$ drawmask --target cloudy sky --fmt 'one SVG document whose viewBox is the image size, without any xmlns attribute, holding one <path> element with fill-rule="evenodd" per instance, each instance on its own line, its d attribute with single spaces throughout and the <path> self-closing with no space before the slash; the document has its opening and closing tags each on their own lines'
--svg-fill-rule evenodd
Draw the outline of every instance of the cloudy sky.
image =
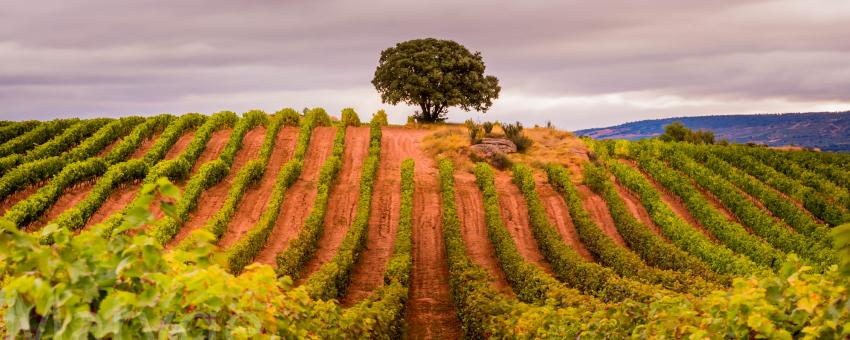
<svg viewBox="0 0 850 340">
<path fill-rule="evenodd" d="M 488 73 L 500 78 L 501 96 L 486 114 L 450 111 L 452 121 L 473 117 L 483 119 L 520 120 L 530 124 L 550 121 L 567 130 L 610 125 L 634 120 L 686 115 L 850 110 L 850 0 L 752 1 L 441 1 L 345 1 L 75 0 L 4 0 L 0 10 L 0 119 L 14 119 L 191 112 L 240 111 L 257 108 L 272 112 L 283 107 L 323 106 L 332 113 L 350 105 L 363 115 L 385 107 L 397 123 L 414 111 L 412 107 L 383 105 L 370 82 L 381 50 L 408 39 L 431 37 L 455 40 L 483 54 Z"/>
</svg>

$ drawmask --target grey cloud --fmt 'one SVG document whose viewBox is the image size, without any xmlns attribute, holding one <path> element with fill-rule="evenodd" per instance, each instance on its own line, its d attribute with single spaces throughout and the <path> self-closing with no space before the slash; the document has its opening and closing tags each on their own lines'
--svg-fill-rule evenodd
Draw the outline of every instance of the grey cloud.
<svg viewBox="0 0 850 340">
<path fill-rule="evenodd" d="M 483 54 L 489 71 L 500 78 L 504 95 L 487 116 L 508 118 L 524 110 L 523 117 L 541 123 L 550 120 L 573 126 L 589 127 L 658 115 L 764 112 L 850 106 L 850 38 L 850 3 L 836 0 L 796 1 L 534 1 L 512 2 L 474 1 L 238 1 L 119 1 L 95 0 L 38 2 L 15 0 L 5 2 L 0 14 L 0 105 L 2 118 L 106 113 L 121 114 L 260 108 L 275 109 L 285 105 L 362 106 L 361 111 L 371 111 L 381 106 L 369 83 L 380 51 L 398 41 L 427 36 L 454 39 Z M 474 113 L 452 112 L 452 118 L 476 117 Z M 410 113 L 405 106 L 395 110 Z"/>
</svg>

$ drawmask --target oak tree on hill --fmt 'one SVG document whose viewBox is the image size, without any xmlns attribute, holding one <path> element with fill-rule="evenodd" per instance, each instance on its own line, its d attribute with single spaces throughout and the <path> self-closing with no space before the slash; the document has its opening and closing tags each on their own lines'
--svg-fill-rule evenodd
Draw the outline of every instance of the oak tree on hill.
<svg viewBox="0 0 850 340">
<path fill-rule="evenodd" d="M 402 42 L 381 52 L 378 66 L 372 83 L 381 95 L 382 102 L 394 105 L 401 102 L 419 107 L 421 111 L 416 113 L 416 119 L 425 122 L 437 122 L 445 120 L 445 115 L 449 107 L 459 107 L 466 111 L 475 110 L 485 113 L 499 96 L 500 88 L 497 77 L 484 74 L 485 66 L 480 52 L 471 53 L 465 46 L 453 41 L 428 38 Z"/>
</svg>

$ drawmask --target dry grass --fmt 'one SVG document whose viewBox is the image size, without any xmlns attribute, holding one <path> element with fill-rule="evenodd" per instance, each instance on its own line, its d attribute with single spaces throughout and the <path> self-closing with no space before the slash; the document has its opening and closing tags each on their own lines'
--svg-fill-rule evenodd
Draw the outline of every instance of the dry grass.
<svg viewBox="0 0 850 340">
<path fill-rule="evenodd" d="M 588 161 L 587 150 L 587 146 L 579 139 L 569 132 L 546 128 L 527 128 L 523 130 L 524 134 L 532 139 L 533 143 L 529 149 L 524 153 L 518 153 L 510 154 L 509 157 L 514 163 L 525 163 L 537 168 L 541 168 L 550 163 L 555 163 L 563 165 L 569 168 L 574 174 L 580 174 L 581 170 L 581 164 Z"/>
<path fill-rule="evenodd" d="M 525 163 L 537 168 L 543 168 L 550 163 L 556 163 L 566 166 L 575 174 L 574 179 L 581 176 L 582 164 L 588 161 L 587 146 L 570 132 L 546 128 L 524 128 L 523 133 L 534 141 L 531 147 L 524 153 L 512 153 L 507 156 L 513 163 Z M 428 154 L 436 159 L 447 158 L 453 159 L 458 169 L 471 169 L 474 161 L 469 150 L 470 142 L 468 130 L 465 126 L 458 124 L 437 124 L 433 125 L 419 125 L 415 127 L 434 131 L 423 139 L 423 148 Z M 503 137 L 503 130 L 497 126 L 489 136 L 496 137 Z"/>
<path fill-rule="evenodd" d="M 417 128 L 421 128 L 428 129 L 433 131 L 423 139 L 422 145 L 425 152 L 435 159 L 450 158 L 454 160 L 457 168 L 462 169 L 471 169 L 472 165 L 469 157 L 470 153 L 469 151 L 470 141 L 468 130 L 462 125 L 435 124 L 433 125 L 418 125 Z"/>
</svg>

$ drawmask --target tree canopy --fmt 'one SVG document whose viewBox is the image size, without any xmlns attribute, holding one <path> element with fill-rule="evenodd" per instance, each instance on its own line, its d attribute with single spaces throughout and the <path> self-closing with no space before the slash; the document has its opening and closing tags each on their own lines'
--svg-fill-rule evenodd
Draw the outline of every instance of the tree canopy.
<svg viewBox="0 0 850 340">
<path fill-rule="evenodd" d="M 672 141 L 682 141 L 697 144 L 715 144 L 714 132 L 707 130 L 701 130 L 694 131 L 688 128 L 681 122 L 677 121 L 665 126 L 665 133 L 658 137 L 663 141 L 667 142 Z"/>
<path fill-rule="evenodd" d="M 449 107 L 459 107 L 466 111 L 474 110 L 482 112 L 486 112 L 498 96 L 501 88 L 496 77 L 484 74 L 485 66 L 480 52 L 471 53 L 466 47 L 454 41 L 428 38 L 402 42 L 382 51 L 372 84 L 376 87 L 384 103 L 393 104 L 404 103 L 420 107 L 416 115 L 417 119 L 428 122 L 435 122 L 444 120 Z"/>
</svg>

